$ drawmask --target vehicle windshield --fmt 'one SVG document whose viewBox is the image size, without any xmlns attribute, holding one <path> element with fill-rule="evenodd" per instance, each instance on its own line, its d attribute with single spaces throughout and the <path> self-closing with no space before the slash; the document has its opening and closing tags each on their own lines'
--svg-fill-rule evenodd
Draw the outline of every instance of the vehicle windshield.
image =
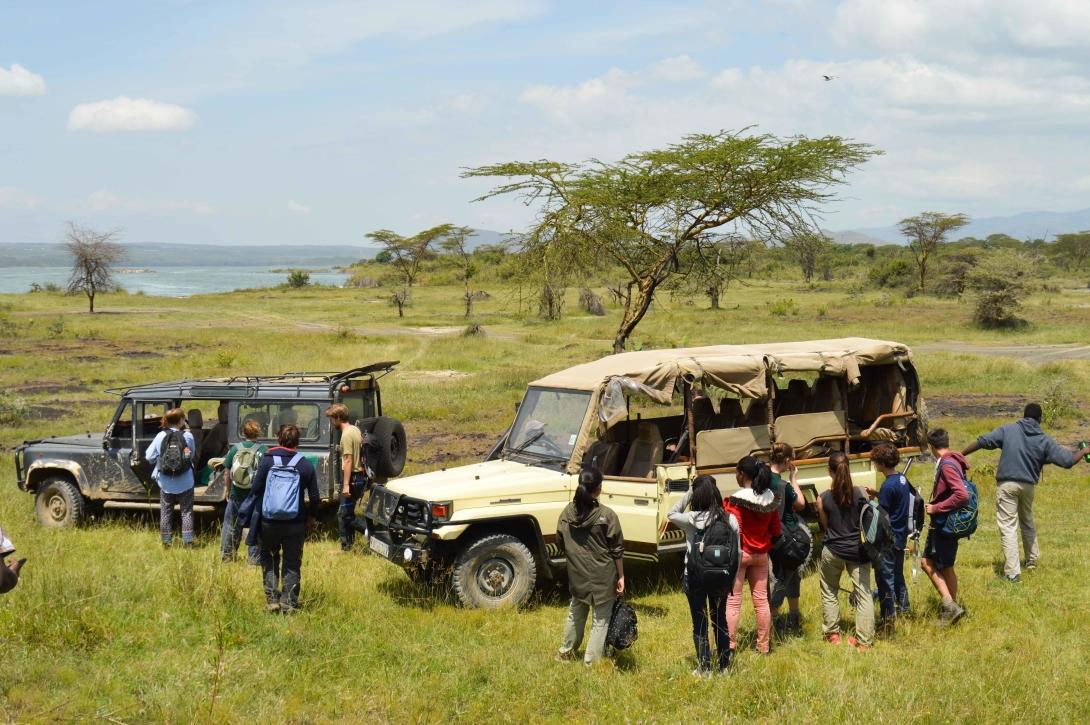
<svg viewBox="0 0 1090 725">
<path fill-rule="evenodd" d="M 530 387 L 519 409 L 518 414 L 505 448 L 506 453 L 526 453 L 553 458 L 569 459 L 571 455 L 589 404 L 590 392 L 535 388 Z"/>
</svg>

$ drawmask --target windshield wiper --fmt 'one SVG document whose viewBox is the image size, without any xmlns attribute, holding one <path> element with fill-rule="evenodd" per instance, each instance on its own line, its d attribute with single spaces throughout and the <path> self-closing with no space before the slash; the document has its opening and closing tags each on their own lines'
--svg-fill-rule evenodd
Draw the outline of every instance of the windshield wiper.
<svg viewBox="0 0 1090 725">
<path fill-rule="evenodd" d="M 545 435 L 545 431 L 543 427 L 532 434 L 516 448 L 507 450 L 509 454 L 518 454 L 524 452 L 525 449 Z"/>
</svg>

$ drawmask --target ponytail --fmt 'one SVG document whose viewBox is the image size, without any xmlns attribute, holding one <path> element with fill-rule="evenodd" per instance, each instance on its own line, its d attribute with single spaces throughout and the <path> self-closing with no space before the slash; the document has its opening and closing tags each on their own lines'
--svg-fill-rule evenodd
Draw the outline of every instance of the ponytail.
<svg viewBox="0 0 1090 725">
<path fill-rule="evenodd" d="M 751 487 L 754 493 L 758 495 L 762 494 L 771 488 L 771 470 L 767 464 L 752 456 L 746 456 L 737 462 L 736 469 L 742 473 L 751 483 Z"/>
<path fill-rule="evenodd" d="M 831 489 L 834 499 L 839 506 L 844 507 L 850 506 L 853 498 L 853 485 L 848 458 L 846 454 L 838 450 L 830 454 L 828 461 L 828 466 L 832 479 Z"/>
<path fill-rule="evenodd" d="M 786 465 L 788 461 L 794 459 L 795 455 L 794 449 L 790 444 L 783 442 L 777 442 L 772 445 L 769 456 L 770 462 L 778 466 L 782 466 Z"/>
<path fill-rule="evenodd" d="M 601 490 L 603 478 L 601 472 L 595 467 L 586 467 L 579 473 L 579 482 L 573 498 L 577 514 L 581 518 L 585 517 L 593 508 L 596 502 L 594 496 Z"/>
</svg>

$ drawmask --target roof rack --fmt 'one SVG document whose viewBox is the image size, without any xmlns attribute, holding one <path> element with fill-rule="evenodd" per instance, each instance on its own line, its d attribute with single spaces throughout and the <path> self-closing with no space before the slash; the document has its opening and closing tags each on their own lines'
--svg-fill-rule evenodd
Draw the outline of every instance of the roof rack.
<svg viewBox="0 0 1090 725">
<path fill-rule="evenodd" d="M 227 386 L 238 384 L 249 386 L 280 383 L 334 386 L 353 378 L 369 375 L 379 378 L 392 371 L 399 361 L 385 361 L 344 371 L 306 371 L 290 372 L 276 375 L 193 378 L 180 380 L 155 382 L 117 388 L 106 389 L 106 393 L 122 396 L 132 391 L 147 388 L 176 387 L 198 385 L 220 385 Z"/>
</svg>

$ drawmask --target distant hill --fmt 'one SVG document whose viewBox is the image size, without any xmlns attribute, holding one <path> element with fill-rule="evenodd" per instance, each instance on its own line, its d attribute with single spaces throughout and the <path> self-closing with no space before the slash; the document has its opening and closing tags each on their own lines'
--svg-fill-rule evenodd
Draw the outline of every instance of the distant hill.
<svg viewBox="0 0 1090 725">
<path fill-rule="evenodd" d="M 122 266 L 139 268 L 169 266 L 201 266 L 213 261 L 223 265 L 246 266 L 264 266 L 317 268 L 348 265 L 365 258 L 373 258 L 378 251 L 378 247 L 338 245 L 216 245 L 160 243 L 133 243 L 122 245 L 127 252 Z M 71 259 L 62 245 L 55 243 L 0 243 L 0 268 L 68 266 Z M 501 243 L 506 235 L 490 230 L 476 230 L 470 241 L 470 248 Z"/>
<path fill-rule="evenodd" d="M 969 236 L 982 239 L 992 234 L 1006 234 L 1018 239 L 1051 238 L 1058 234 L 1090 229 L 1090 208 L 1076 211 L 1064 212 L 1031 211 L 1007 216 L 984 217 L 971 220 L 970 224 L 957 231 L 956 238 Z M 889 243 L 904 244 L 905 240 L 895 225 L 890 226 L 839 231 L 830 233 L 834 238 L 845 243 L 854 243 L 858 241 L 869 241 L 873 243 Z"/>
</svg>

